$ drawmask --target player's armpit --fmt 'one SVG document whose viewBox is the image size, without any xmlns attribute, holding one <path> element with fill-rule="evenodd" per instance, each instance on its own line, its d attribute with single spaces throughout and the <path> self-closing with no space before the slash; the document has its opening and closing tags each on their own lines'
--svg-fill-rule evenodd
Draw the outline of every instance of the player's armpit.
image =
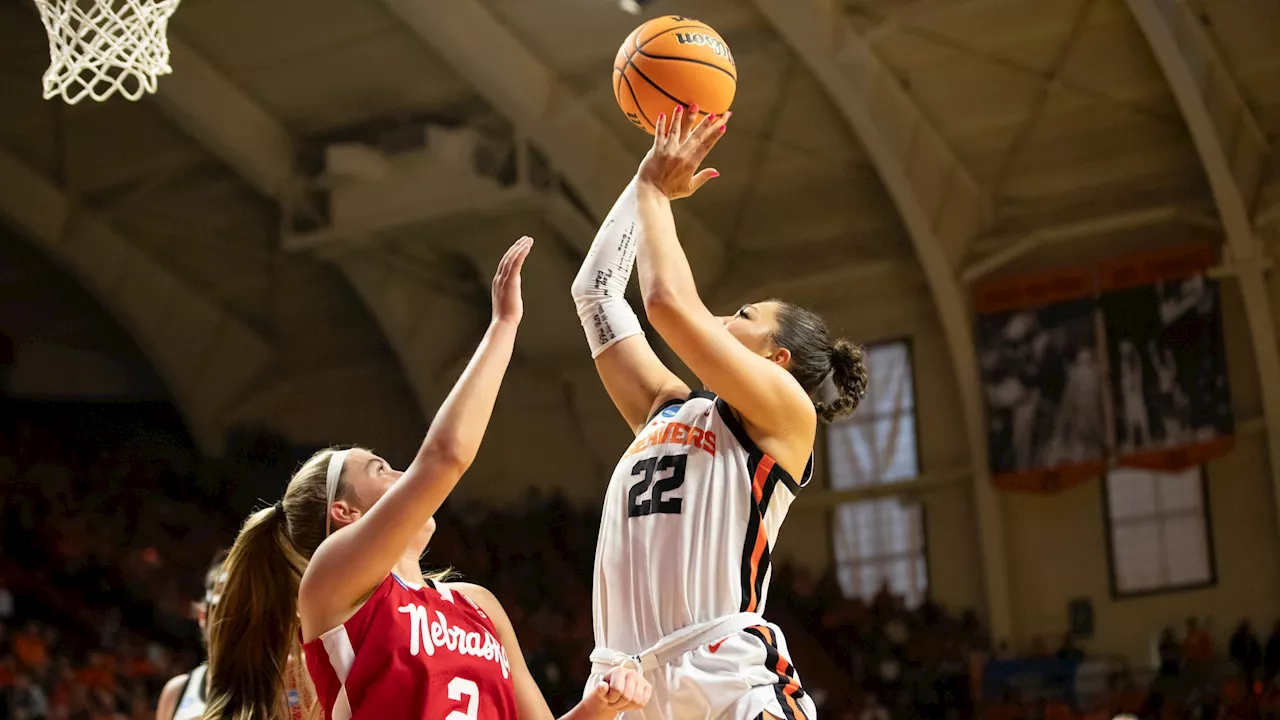
<svg viewBox="0 0 1280 720">
<path fill-rule="evenodd" d="M 595 360 L 597 371 L 610 397 L 634 433 L 638 433 L 648 422 L 653 411 L 667 400 L 686 397 L 689 392 L 688 386 L 661 362 L 643 335 L 623 339 L 601 353 Z"/>
</svg>

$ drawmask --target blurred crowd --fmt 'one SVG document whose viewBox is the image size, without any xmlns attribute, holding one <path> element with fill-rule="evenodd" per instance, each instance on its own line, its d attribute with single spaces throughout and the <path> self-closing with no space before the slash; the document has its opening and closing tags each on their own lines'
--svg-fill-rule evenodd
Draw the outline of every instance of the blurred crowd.
<svg viewBox="0 0 1280 720">
<path fill-rule="evenodd" d="M 227 459 L 204 461 L 186 442 L 178 424 L 158 406 L 20 403 L 0 396 L 0 679 L 0 718 L 149 719 L 164 681 L 199 664 L 203 651 L 192 612 L 209 558 L 229 543 L 246 512 L 277 494 L 284 478 L 308 452 L 269 434 L 245 433 L 233 438 Z M 952 612 L 930 601 L 913 608 L 885 588 L 868 600 L 845 598 L 833 573 L 817 576 L 804 568 L 776 565 L 766 617 L 784 629 L 790 653 L 823 717 L 845 720 L 991 717 L 1001 720 L 1106 716 L 1127 712 L 1145 718 L 1280 718 L 1280 624 L 1264 639 L 1242 622 L 1226 648 L 1215 648 L 1202 622 L 1189 619 L 1180 635 L 1170 628 L 1160 642 L 1160 666 L 1147 674 L 1087 657 L 1068 635 L 1055 650 L 1039 640 L 1019 654 L 992 642 L 974 612 Z M 510 509 L 450 502 L 437 515 L 439 529 L 424 562 L 432 569 L 448 568 L 492 589 L 510 613 L 531 671 L 557 714 L 576 703 L 586 678 L 592 639 L 590 587 L 599 510 L 533 491 Z M 1083 691 L 1089 672 L 1102 678 Z"/>
</svg>

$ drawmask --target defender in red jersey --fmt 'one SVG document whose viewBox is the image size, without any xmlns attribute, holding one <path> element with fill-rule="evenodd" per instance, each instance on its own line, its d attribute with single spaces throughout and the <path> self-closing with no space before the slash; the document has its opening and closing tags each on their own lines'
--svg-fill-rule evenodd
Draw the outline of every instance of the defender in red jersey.
<svg viewBox="0 0 1280 720">
<path fill-rule="evenodd" d="M 404 473 L 393 469 L 385 460 L 362 448 L 322 450 L 306 462 L 290 481 L 283 499 L 247 520 L 226 561 L 227 580 L 210 624 L 208 720 L 285 720 L 288 716 L 282 684 L 289 658 L 304 656 L 310 681 L 299 686 L 308 718 L 391 720 L 549 720 L 553 717 L 527 668 L 507 615 L 492 594 L 481 587 L 424 577 L 418 564 L 435 530 L 434 513 L 476 456 L 511 355 L 523 307 L 520 292 L 520 270 L 533 241 L 523 237 L 503 258 L 493 283 L 493 321 L 475 356 L 439 410 L 414 461 Z M 620 669 L 604 677 L 566 717 L 575 720 L 603 720 L 646 704 L 651 688 L 635 671 Z"/>
</svg>

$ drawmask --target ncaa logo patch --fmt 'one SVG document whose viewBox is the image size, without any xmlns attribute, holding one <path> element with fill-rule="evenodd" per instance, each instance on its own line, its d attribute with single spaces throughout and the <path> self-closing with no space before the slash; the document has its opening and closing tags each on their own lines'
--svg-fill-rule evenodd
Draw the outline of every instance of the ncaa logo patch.
<svg viewBox="0 0 1280 720">
<path fill-rule="evenodd" d="M 674 417 L 679 411 L 683 404 L 676 404 L 663 409 L 660 413 L 661 417 L 668 418 Z"/>
</svg>

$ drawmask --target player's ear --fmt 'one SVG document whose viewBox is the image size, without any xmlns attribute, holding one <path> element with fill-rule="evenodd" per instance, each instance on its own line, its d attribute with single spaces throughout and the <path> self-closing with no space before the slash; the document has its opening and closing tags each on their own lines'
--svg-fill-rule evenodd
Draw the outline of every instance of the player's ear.
<svg viewBox="0 0 1280 720">
<path fill-rule="evenodd" d="M 363 514 L 361 510 L 345 500 L 338 500 L 328 507 L 332 522 L 333 531 L 340 527 L 348 525 L 354 522 Z"/>
</svg>

